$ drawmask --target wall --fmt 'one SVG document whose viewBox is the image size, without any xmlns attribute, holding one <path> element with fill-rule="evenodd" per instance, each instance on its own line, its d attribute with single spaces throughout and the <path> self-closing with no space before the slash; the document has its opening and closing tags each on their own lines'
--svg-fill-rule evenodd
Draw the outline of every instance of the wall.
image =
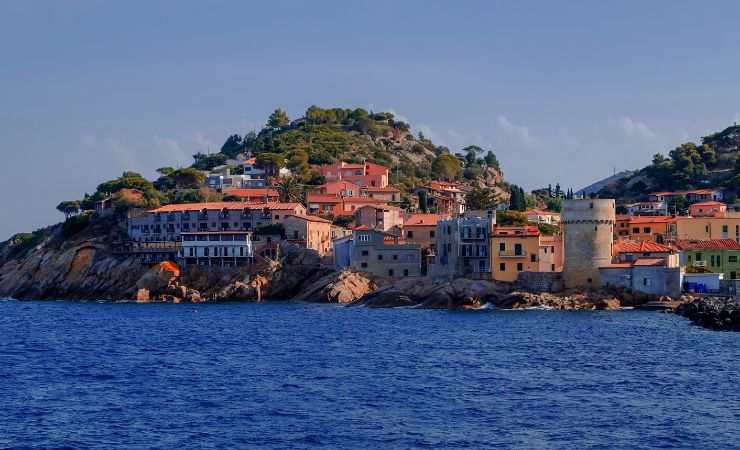
<svg viewBox="0 0 740 450">
<path fill-rule="evenodd" d="M 518 289 L 522 289 L 531 292 L 559 292 L 563 290 L 563 278 L 561 273 L 557 272 L 520 272 L 517 277 L 515 287 Z"/>
<path fill-rule="evenodd" d="M 564 260 L 563 269 L 565 288 L 595 288 L 600 286 L 599 279 L 599 267 L 611 264 L 611 250 L 613 239 L 613 230 L 615 219 L 615 203 L 613 199 L 581 199 L 577 200 L 563 200 L 561 217 L 564 233 Z"/>
</svg>

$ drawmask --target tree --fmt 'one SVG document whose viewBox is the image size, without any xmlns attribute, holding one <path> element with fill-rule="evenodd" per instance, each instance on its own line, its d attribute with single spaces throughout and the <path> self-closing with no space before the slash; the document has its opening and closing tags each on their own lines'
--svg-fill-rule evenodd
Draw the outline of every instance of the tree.
<svg viewBox="0 0 740 450">
<path fill-rule="evenodd" d="M 175 184 L 176 188 L 187 189 L 196 189 L 203 185 L 205 178 L 204 173 L 194 168 L 185 168 L 183 169 L 178 169 L 170 175 Z"/>
<path fill-rule="evenodd" d="M 79 213 L 81 208 L 80 202 L 76 200 L 71 201 L 63 201 L 57 205 L 56 209 L 64 214 L 67 221 L 70 217 Z"/>
<path fill-rule="evenodd" d="M 499 160 L 498 162 L 497 158 L 493 152 L 489 150 L 486 155 L 485 158 L 485 162 L 487 166 L 495 169 L 498 170 L 500 169 Z"/>
<path fill-rule="evenodd" d="M 175 170 L 174 168 L 167 166 L 169 167 L 163 167 L 156 169 L 156 173 L 157 172 L 163 176 L 167 176 L 173 173 Z"/>
<path fill-rule="evenodd" d="M 460 161 L 454 156 L 447 154 L 442 154 L 435 159 L 432 163 L 432 167 L 431 168 L 433 177 L 445 181 L 452 181 L 458 178 L 462 171 Z"/>
<path fill-rule="evenodd" d="M 279 129 L 288 125 L 290 121 L 287 114 L 283 109 L 277 108 L 269 117 L 267 124 L 268 127 L 275 129 Z"/>
<path fill-rule="evenodd" d="M 230 157 L 234 157 L 238 154 L 244 150 L 244 140 L 237 134 L 229 136 L 221 148 L 221 153 Z"/>
<path fill-rule="evenodd" d="M 279 179 L 276 185 L 281 202 L 302 202 L 302 189 L 296 177 L 294 176 L 284 176 Z"/>
<path fill-rule="evenodd" d="M 522 211 L 526 210 L 527 204 L 526 194 L 522 188 L 516 185 L 510 185 L 510 192 L 511 196 L 510 201 L 510 205 L 509 209 L 517 211 Z"/>
<path fill-rule="evenodd" d="M 467 209 L 476 210 L 484 210 L 495 209 L 498 204 L 498 197 L 494 191 L 477 185 L 470 191 L 466 195 L 465 201 Z"/>
<path fill-rule="evenodd" d="M 285 166 L 285 160 L 284 156 L 274 153 L 268 152 L 264 152 L 257 155 L 256 160 L 256 165 L 266 171 L 268 176 L 278 176 L 279 170 Z"/>
</svg>

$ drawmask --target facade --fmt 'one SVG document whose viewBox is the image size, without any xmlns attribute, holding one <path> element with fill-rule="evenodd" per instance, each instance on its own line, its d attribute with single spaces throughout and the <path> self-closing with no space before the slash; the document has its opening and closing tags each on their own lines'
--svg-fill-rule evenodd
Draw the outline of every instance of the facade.
<svg viewBox="0 0 740 450">
<path fill-rule="evenodd" d="M 681 266 L 686 268 L 687 272 L 692 270 L 701 271 L 705 271 L 723 274 L 723 279 L 727 280 L 740 279 L 740 243 L 731 239 L 724 239 L 722 240 L 707 240 L 703 241 L 693 240 L 680 240 L 676 241 L 676 247 L 681 251 L 680 258 Z"/>
<path fill-rule="evenodd" d="M 436 181 L 431 181 L 429 185 L 417 188 L 416 192 L 420 199 L 425 197 L 427 211 L 453 216 L 462 215 L 465 211 L 465 198 L 466 192 L 456 183 Z"/>
<path fill-rule="evenodd" d="M 645 201 L 643 202 L 637 202 L 624 205 L 625 209 L 627 209 L 628 214 L 632 216 L 651 215 L 667 215 L 667 204 L 663 201 Z"/>
<path fill-rule="evenodd" d="M 723 200 L 723 195 L 721 191 L 714 189 L 695 189 L 695 190 L 664 192 L 656 192 L 648 194 L 651 201 L 662 201 L 668 203 L 668 204 L 677 197 L 684 197 L 688 202 L 712 201 L 719 201 Z"/>
<path fill-rule="evenodd" d="M 414 214 L 405 220 L 403 227 L 403 234 L 406 242 L 417 244 L 423 249 L 429 249 L 431 255 L 436 254 L 436 242 L 437 224 L 439 220 L 449 219 L 448 216 L 433 214 Z"/>
<path fill-rule="evenodd" d="M 362 196 L 378 200 L 389 203 L 395 203 L 401 201 L 400 194 L 400 190 L 393 187 L 387 186 L 389 187 L 362 187 Z"/>
<path fill-rule="evenodd" d="M 475 217 L 461 217 L 437 221 L 437 231 L 436 229 L 437 249 L 435 263 L 431 268 L 431 274 L 435 276 L 450 277 L 464 276 L 474 278 L 491 279 L 490 239 L 496 219 Z"/>
<path fill-rule="evenodd" d="M 230 195 L 236 197 L 245 202 L 255 202 L 259 203 L 270 202 L 279 202 L 279 192 L 273 188 L 231 188 L 224 191 L 224 195 Z"/>
<path fill-rule="evenodd" d="M 367 205 L 359 207 L 355 212 L 354 217 L 354 222 L 356 226 L 365 226 L 371 229 L 375 229 L 383 231 L 388 231 L 395 230 L 395 234 L 399 234 L 403 225 L 403 217 L 400 208 L 394 206 L 384 205 Z"/>
<path fill-rule="evenodd" d="M 560 213 L 535 209 L 531 209 L 524 212 L 527 217 L 527 221 L 531 223 L 544 224 L 555 225 L 559 225 L 560 221 Z"/>
<path fill-rule="evenodd" d="M 416 277 L 421 276 L 421 254 L 420 247 L 416 244 L 402 244 L 397 236 L 393 236 L 381 231 L 360 228 L 354 230 L 353 235 L 349 244 L 350 248 L 350 267 L 354 270 L 371 273 L 375 275 L 395 278 Z M 343 245 L 341 240 L 339 246 Z"/>
<path fill-rule="evenodd" d="M 363 197 L 339 197 L 335 195 L 329 195 L 308 193 L 307 198 L 308 210 L 310 214 L 331 215 L 335 217 L 344 216 L 354 216 L 356 210 L 361 207 L 371 205 L 371 206 L 386 205 L 382 201 L 371 198 Z"/>
<path fill-rule="evenodd" d="M 390 174 L 388 168 L 380 165 L 367 162 L 360 164 L 353 164 L 340 161 L 333 164 L 320 166 L 321 173 L 327 182 L 342 181 L 349 181 L 362 187 L 374 187 L 383 188 L 388 186 Z"/>
<path fill-rule="evenodd" d="M 329 182 L 312 189 L 311 193 L 319 195 L 323 195 L 339 197 L 351 197 L 360 196 L 362 192 L 362 188 L 358 185 L 349 181 L 344 180 L 340 181 Z"/>
<path fill-rule="evenodd" d="M 562 272 L 563 258 L 563 243 L 562 236 L 559 235 L 549 236 L 540 235 L 538 250 L 538 264 L 539 262 L 538 272 Z"/>
<path fill-rule="evenodd" d="M 499 281 L 515 282 L 521 272 L 539 272 L 539 244 L 540 234 L 537 226 L 511 227 L 496 226 L 491 234 L 490 243 L 490 265 L 493 279 Z"/>
<path fill-rule="evenodd" d="M 611 258 L 615 218 L 615 201 L 611 199 L 570 199 L 562 201 L 562 219 L 564 247 L 563 272 L 564 283 L 566 288 L 596 288 L 601 285 L 599 281 L 599 268 L 611 264 Z"/>
<path fill-rule="evenodd" d="M 285 231 L 285 239 L 289 242 L 303 247 L 312 249 L 317 251 L 320 257 L 331 253 L 332 249 L 332 225 L 330 221 L 314 216 L 308 216 L 288 215 L 283 218 L 281 222 Z"/>
<path fill-rule="evenodd" d="M 721 290 L 721 286 L 724 280 L 722 273 L 684 273 L 682 277 L 682 288 L 685 292 L 696 293 L 719 293 Z"/>
<path fill-rule="evenodd" d="M 666 260 L 662 258 L 640 258 L 631 262 L 610 264 L 599 268 L 601 286 L 606 288 L 613 287 L 629 289 L 636 292 L 660 296 L 669 296 L 675 298 L 679 297 L 681 292 L 681 272 L 679 267 L 668 267 Z"/>
<path fill-rule="evenodd" d="M 703 202 L 695 203 L 689 206 L 689 214 L 693 217 L 725 217 L 727 214 L 727 205 L 724 203 L 716 201 L 707 201 Z"/>
<path fill-rule="evenodd" d="M 669 228 L 669 235 L 671 239 L 682 240 L 703 240 L 726 239 L 733 239 L 737 242 L 740 242 L 740 217 L 733 215 L 729 215 L 726 217 L 676 217 Z"/>
<path fill-rule="evenodd" d="M 251 232 L 190 232 L 182 234 L 182 240 L 178 258 L 184 265 L 216 266 L 225 267 L 234 267 L 248 264 L 253 261 L 253 252 L 251 236 Z"/>
</svg>

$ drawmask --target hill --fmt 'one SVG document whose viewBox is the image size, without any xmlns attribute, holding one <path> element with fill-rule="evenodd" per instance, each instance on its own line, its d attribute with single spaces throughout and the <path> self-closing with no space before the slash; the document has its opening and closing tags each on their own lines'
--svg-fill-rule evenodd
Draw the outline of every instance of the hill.
<svg viewBox="0 0 740 450">
<path fill-rule="evenodd" d="M 731 203 L 735 202 L 740 191 L 740 126 L 736 124 L 719 132 L 703 137 L 700 144 L 690 142 L 682 144 L 668 152 L 667 156 L 660 153 L 655 155 L 650 165 L 617 180 L 613 180 L 599 190 L 598 195 L 602 197 L 612 197 L 626 201 L 645 199 L 650 191 L 675 191 L 700 188 L 716 188 L 724 190 L 727 201 Z"/>
</svg>

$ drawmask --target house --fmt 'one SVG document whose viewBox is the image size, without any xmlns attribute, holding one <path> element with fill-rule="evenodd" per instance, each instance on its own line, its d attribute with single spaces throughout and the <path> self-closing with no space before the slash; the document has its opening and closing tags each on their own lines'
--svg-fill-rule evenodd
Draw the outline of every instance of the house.
<svg viewBox="0 0 740 450">
<path fill-rule="evenodd" d="M 554 225 L 559 225 L 560 221 L 560 213 L 556 212 L 547 211 L 536 209 L 530 209 L 524 212 L 528 222 L 532 223 Z"/>
<path fill-rule="evenodd" d="M 612 252 L 614 261 L 616 263 L 632 262 L 640 258 L 664 258 L 667 262 L 667 267 L 679 267 L 679 259 L 678 252 L 672 247 L 652 241 L 640 241 L 618 240 L 613 242 Z"/>
<path fill-rule="evenodd" d="M 680 251 L 680 262 L 682 267 L 684 267 L 686 272 L 698 271 L 699 272 L 710 272 L 723 274 L 723 279 L 727 280 L 740 279 L 740 243 L 732 239 L 715 239 L 713 240 L 677 240 L 675 244 Z"/>
<path fill-rule="evenodd" d="M 462 276 L 474 278 L 491 279 L 490 239 L 495 223 L 495 218 L 481 217 L 457 217 L 452 219 L 438 220 L 436 234 L 437 241 L 436 246 L 437 250 L 435 262 L 430 269 L 430 273 L 435 276 L 452 278 Z"/>
<path fill-rule="evenodd" d="M 350 197 L 361 196 L 362 188 L 358 185 L 349 181 L 344 180 L 340 181 L 329 182 L 314 188 L 311 191 L 312 194 L 341 197 Z"/>
<path fill-rule="evenodd" d="M 388 186 L 390 173 L 388 168 L 380 165 L 367 162 L 359 164 L 354 164 L 341 161 L 331 164 L 320 166 L 321 175 L 325 178 L 327 182 L 340 181 L 349 181 L 362 187 L 374 187 L 383 188 Z"/>
<path fill-rule="evenodd" d="M 323 219 L 319 217 L 308 215 L 288 215 L 283 218 L 281 222 L 285 231 L 285 239 L 289 242 L 299 246 L 316 250 L 320 256 L 330 254 L 332 250 L 332 226 L 331 221 Z"/>
<path fill-rule="evenodd" d="M 629 215 L 633 216 L 638 215 L 667 215 L 667 207 L 665 201 L 641 201 L 623 205 Z"/>
<path fill-rule="evenodd" d="M 664 192 L 654 192 L 649 194 L 649 201 L 660 201 L 665 202 L 668 204 L 677 197 L 682 197 L 686 200 L 691 203 L 703 201 L 719 201 L 723 200 L 723 192 L 715 189 L 695 189 L 695 190 Z"/>
<path fill-rule="evenodd" d="M 563 263 L 563 240 L 561 235 L 546 236 L 541 234 L 540 233 L 538 249 L 538 272 L 561 272 Z"/>
<path fill-rule="evenodd" d="M 465 196 L 468 189 L 456 183 L 437 181 L 432 181 L 426 186 L 419 187 L 415 191 L 421 201 L 425 201 L 425 206 L 420 204 L 420 208 L 440 214 L 444 214 L 452 216 L 456 216 L 465 213 Z"/>
<path fill-rule="evenodd" d="M 388 186 L 389 187 L 362 187 L 362 194 L 363 196 L 389 203 L 397 202 L 401 201 L 400 195 L 400 191 L 396 188 Z"/>
<path fill-rule="evenodd" d="M 720 293 L 722 284 L 724 280 L 724 275 L 721 273 L 687 273 L 682 274 L 682 288 L 685 292 L 706 294 L 707 293 Z"/>
<path fill-rule="evenodd" d="M 375 206 L 386 204 L 382 201 L 371 198 L 361 197 L 338 197 L 334 195 L 329 195 L 309 193 L 306 198 L 309 213 L 314 214 L 338 216 L 354 216 L 356 210 L 361 207 L 369 205 Z"/>
<path fill-rule="evenodd" d="M 339 256 L 335 258 L 335 265 L 341 267 L 348 262 L 350 267 L 354 270 L 371 273 L 375 275 L 395 278 L 406 277 L 417 277 L 421 275 L 421 254 L 420 247 L 416 244 L 402 244 L 399 237 L 381 231 L 368 229 L 364 227 L 359 227 L 354 230 L 351 238 L 344 238 L 334 242 L 335 250 Z"/>
<path fill-rule="evenodd" d="M 231 188 L 224 191 L 225 195 L 236 197 L 245 202 L 260 202 L 264 203 L 271 202 L 279 202 L 279 192 L 273 188 Z"/>
<path fill-rule="evenodd" d="M 355 210 L 354 219 L 355 226 L 365 226 L 369 228 L 389 232 L 394 229 L 394 234 L 399 234 L 403 225 L 403 217 L 400 208 L 394 206 L 384 205 L 364 205 Z"/>
<path fill-rule="evenodd" d="M 251 232 L 241 231 L 234 231 L 230 232 L 192 232 L 182 233 L 182 241 L 178 256 L 179 261 L 184 265 L 214 266 L 225 267 L 234 267 L 249 264 L 253 259 Z"/>
<path fill-rule="evenodd" d="M 615 263 L 599 268 L 599 276 L 602 287 L 607 288 L 614 287 L 628 289 L 638 292 L 660 296 L 669 296 L 675 298 L 679 297 L 681 292 L 681 271 L 679 267 L 669 267 L 666 258 L 639 258 L 630 262 Z"/>
<path fill-rule="evenodd" d="M 669 225 L 676 218 L 669 216 L 627 216 L 621 215 L 616 217 L 614 231 L 614 239 L 626 239 L 638 241 L 645 240 L 655 241 L 659 243 L 666 241 L 669 231 Z"/>
<path fill-rule="evenodd" d="M 496 226 L 493 230 L 490 240 L 490 265 L 493 279 L 499 281 L 515 282 L 521 272 L 539 272 L 540 231 L 536 226 L 524 226 L 520 227 L 510 226 Z"/>
<path fill-rule="evenodd" d="M 689 214 L 693 217 L 725 217 L 727 214 L 727 205 L 724 203 L 716 201 L 706 201 L 695 203 L 689 206 Z"/>
<path fill-rule="evenodd" d="M 436 253 L 436 240 L 437 224 L 439 220 L 449 219 L 449 216 L 434 214 L 414 214 L 404 221 L 403 228 L 403 232 L 406 242 L 418 244 L 423 249 L 429 249 L 432 256 Z"/>
<path fill-rule="evenodd" d="M 676 217 L 671 225 L 669 232 L 671 239 L 686 240 L 703 240 L 726 239 L 733 239 L 737 242 L 740 242 L 740 217 L 729 214 L 725 217 Z"/>
</svg>

